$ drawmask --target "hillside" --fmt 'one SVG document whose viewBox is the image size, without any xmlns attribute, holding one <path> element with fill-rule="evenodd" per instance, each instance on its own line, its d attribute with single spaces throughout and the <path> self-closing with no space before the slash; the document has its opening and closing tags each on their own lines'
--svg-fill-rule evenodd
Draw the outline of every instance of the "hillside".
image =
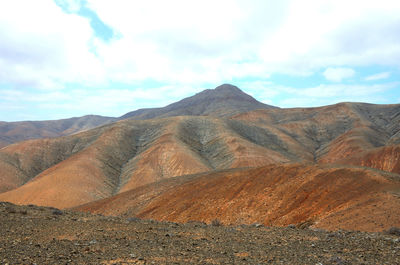
<svg viewBox="0 0 400 265">
<path fill-rule="evenodd" d="M 16 142 L 32 139 L 55 137 L 70 135 L 82 131 L 87 130 L 106 124 L 116 121 L 116 118 L 106 117 L 95 115 L 87 115 L 89 116 L 78 117 L 66 119 L 45 121 L 33 121 L 11 122 L 0 122 L 0 148 Z"/>
<path fill-rule="evenodd" d="M 59 138 L 32 140 L 11 145 L 0 150 L 0 191 L 7 192 L 0 194 L 0 199 L 20 204 L 34 204 L 66 208 L 104 198 L 160 180 L 177 176 L 230 168 L 255 167 L 274 163 L 303 162 L 337 163 L 367 166 L 383 169 L 373 164 L 365 164 L 364 160 L 353 158 L 365 152 L 396 143 L 400 124 L 397 119 L 400 105 L 373 105 L 350 103 L 345 103 L 325 107 L 305 109 L 279 109 L 259 110 L 237 115 L 231 118 L 223 118 L 199 116 L 184 116 L 138 121 L 128 119 L 69 136 Z"/>
<path fill-rule="evenodd" d="M 210 117 L 176 117 L 164 119 L 141 121 L 126 120 L 78 134 L 61 138 L 33 140 L 8 146 L 0 150 L 1 189 L 10 191 L 0 195 L 0 199 L 21 204 L 30 203 L 58 207 L 70 207 L 108 196 L 166 178 L 225 168 L 262 165 L 266 163 L 287 162 L 285 155 L 296 157 L 284 150 L 280 152 L 263 146 L 242 137 L 238 131 L 231 127 L 229 121 Z"/>
<path fill-rule="evenodd" d="M 338 163 L 353 165 L 359 165 L 378 169 L 399 174 L 400 174 L 400 145 L 392 145 L 388 146 L 380 147 L 367 151 L 362 152 L 344 160 L 338 161 Z"/>
<path fill-rule="evenodd" d="M 120 194 L 116 196 L 84 205 L 74 209 L 98 214 L 115 215 L 186 223 L 195 220 L 210 223 L 215 218 L 228 225 L 250 224 L 258 223 L 270 226 L 285 226 L 292 224 L 310 226 L 330 230 L 343 229 L 347 230 L 380 231 L 385 230 L 393 226 L 400 226 L 400 179 L 397 175 L 395 179 L 384 173 L 359 168 L 331 167 L 313 165 L 292 164 L 288 165 L 272 165 L 248 169 L 229 170 L 197 175 L 184 176 L 155 183 Z"/>
<path fill-rule="evenodd" d="M 344 162 L 348 158 L 358 155 L 361 152 L 371 151 L 379 147 L 396 145 L 400 143 L 400 104 L 394 105 L 378 105 L 362 103 L 340 103 L 338 104 L 315 108 L 304 108 L 261 110 L 254 111 L 234 116 L 233 119 L 252 124 L 266 129 L 278 131 L 282 135 L 287 135 L 286 143 L 291 140 L 296 142 L 306 150 L 313 155 L 313 162 L 326 163 Z M 361 162 L 356 164 L 361 166 Z"/>
</svg>

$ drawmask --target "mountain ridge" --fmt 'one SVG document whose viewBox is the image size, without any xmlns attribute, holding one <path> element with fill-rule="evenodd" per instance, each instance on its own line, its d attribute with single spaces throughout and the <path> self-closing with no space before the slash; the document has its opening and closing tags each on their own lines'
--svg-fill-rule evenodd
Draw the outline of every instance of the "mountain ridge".
<svg viewBox="0 0 400 265">
<path fill-rule="evenodd" d="M 255 167 L 273 163 L 337 163 L 368 166 L 400 173 L 397 166 L 383 166 L 376 162 L 366 163 L 364 157 L 356 158 L 361 152 L 372 152 L 376 149 L 384 147 L 399 140 L 400 123 L 394 118 L 381 118 L 381 112 L 397 118 L 398 105 L 384 106 L 369 105 L 365 111 L 370 114 L 365 115 L 354 109 L 354 104 L 340 104 L 324 107 L 305 109 L 275 109 L 257 110 L 236 115 L 229 118 L 206 116 L 182 116 L 143 120 L 134 120 L 128 119 L 109 124 L 84 132 L 60 138 L 32 140 L 11 145 L 0 150 L 0 190 L 7 193 L 0 194 L 0 199 L 10 200 L 20 203 L 49 203 L 53 195 L 47 193 L 48 188 L 59 189 L 59 194 L 65 194 L 66 198 L 54 201 L 49 207 L 71 207 L 76 204 L 114 195 L 150 183 L 177 176 L 215 170 L 244 167 Z M 97 183 L 91 193 L 94 197 L 84 197 L 87 191 L 80 183 L 80 179 L 87 179 L 89 187 L 92 180 Z M 398 149 L 383 149 L 385 159 L 398 161 Z M 71 202 L 68 198 L 74 193 L 76 198 L 87 198 L 82 201 Z M 54 186 L 54 179 L 63 184 L 63 186 Z M 76 187 L 73 191 L 64 190 L 67 186 Z M 43 192 L 41 196 L 34 198 L 39 190 Z M 77 178 L 69 176 L 75 171 Z"/>
<path fill-rule="evenodd" d="M 5 122 L 0 122 L 0 148 L 1 148 L 13 143 L 25 140 L 54 137 L 69 135 L 82 131 L 91 129 L 96 127 L 114 122 L 118 120 L 117 118 L 94 115 L 86 115 L 81 117 L 77 117 L 55 120 L 33 121 Z"/>
<path fill-rule="evenodd" d="M 119 117 L 107 117 L 96 115 L 87 115 L 83 116 L 57 120 L 37 121 L 0 122 L 0 148 L 16 142 L 32 139 L 70 135 L 81 131 L 90 129 L 110 123 L 126 119 L 133 119 L 140 120 L 175 116 L 192 115 L 200 116 L 205 115 L 224 117 L 260 108 L 275 108 L 275 107 L 264 104 L 251 97 L 234 85 L 224 84 L 213 89 L 208 89 L 164 107 L 157 108 L 139 109 L 125 114 Z"/>
</svg>

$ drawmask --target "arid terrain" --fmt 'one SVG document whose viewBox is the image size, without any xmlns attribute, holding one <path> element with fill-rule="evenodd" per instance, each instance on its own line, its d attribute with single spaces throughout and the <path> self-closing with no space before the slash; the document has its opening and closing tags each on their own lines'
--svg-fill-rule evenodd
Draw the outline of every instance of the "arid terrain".
<svg viewBox="0 0 400 265">
<path fill-rule="evenodd" d="M 56 137 L 73 134 L 82 131 L 90 129 L 116 121 L 116 118 L 106 117 L 95 115 L 88 115 L 86 116 L 66 119 L 46 121 L 33 121 L 11 122 L 0 122 L 0 148 L 16 142 L 31 139 L 54 137 Z"/>
<path fill-rule="evenodd" d="M 19 206 L 3 203 L 3 222 L 9 228 L 1 231 L 6 236 L 0 248 L 0 257 L 12 264 L 13 256 L 22 263 L 53 263 L 58 256 L 82 263 L 115 263 L 125 261 L 136 263 L 219 263 L 293 262 L 301 264 L 381 264 L 398 262 L 398 239 L 385 239 L 385 231 L 400 226 L 400 105 L 376 105 L 364 103 L 341 103 L 323 107 L 283 109 L 263 104 L 234 86 L 225 84 L 214 89 L 210 89 L 162 108 L 136 110 L 117 118 L 93 116 L 56 121 L 0 124 L 0 138 L 4 146 L 0 151 L 0 201 L 29 206 Z M 55 255 L 47 260 L 41 255 L 24 262 L 17 249 L 8 255 L 9 243 L 43 252 L 42 245 L 49 249 L 56 248 Z M 327 239 L 348 242 L 349 247 L 342 247 L 338 255 L 329 250 Z M 128 250 L 136 239 L 144 242 L 131 258 Z M 38 205 L 66 210 L 59 214 L 51 214 L 52 208 L 38 208 Z M 178 245 L 174 250 L 160 251 L 167 244 Z M 385 260 L 377 254 L 381 250 L 390 252 Z M 49 236 L 51 226 L 61 233 L 56 236 Z M 41 247 L 26 246 L 30 238 Z M 369 247 L 361 238 L 375 239 Z M 317 250 L 308 246 L 309 240 L 315 246 L 324 246 Z M 244 249 L 240 249 L 238 238 L 243 238 Z M 197 243 L 197 235 L 209 239 Z M 304 253 L 296 253 L 296 249 L 305 247 Z M 271 246 L 266 253 L 260 246 Z M 59 249 L 55 245 L 65 246 L 68 251 Z M 167 254 L 173 256 L 176 260 L 167 259 Z M 78 255 L 66 257 L 72 251 Z M 81 246 L 88 250 L 82 255 Z M 286 257 L 282 253 L 294 253 Z M 370 254 L 357 256 L 361 252 Z"/>
<path fill-rule="evenodd" d="M 209 223 L 214 219 L 220 220 L 223 224 L 232 225 L 259 223 L 268 226 L 285 226 L 293 224 L 329 230 L 343 229 L 347 230 L 380 231 L 386 230 L 393 226 L 400 226 L 400 178 L 396 175 L 360 168 L 351 168 L 297 164 L 273 165 L 248 169 L 226 170 L 217 172 L 186 176 L 168 179 L 131 190 L 106 199 L 97 201 L 75 208 L 76 210 L 109 215 L 116 215 L 185 223 L 194 220 Z"/>
<path fill-rule="evenodd" d="M 400 229 L 381 233 L 342 231 L 329 232 L 321 230 L 301 228 L 293 226 L 282 228 L 263 226 L 259 224 L 232 226 L 221 226 L 215 221 L 211 224 L 192 222 L 182 224 L 170 222 L 161 222 L 121 217 L 107 217 L 34 206 L 18 206 L 7 203 L 0 203 L 0 264 L 7 264 L 329 264 L 400 264 Z"/>
</svg>

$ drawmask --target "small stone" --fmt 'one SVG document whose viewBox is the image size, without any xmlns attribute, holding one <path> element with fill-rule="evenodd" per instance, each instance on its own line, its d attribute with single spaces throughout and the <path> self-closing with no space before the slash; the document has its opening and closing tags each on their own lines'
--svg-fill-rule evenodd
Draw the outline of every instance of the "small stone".
<svg viewBox="0 0 400 265">
<path fill-rule="evenodd" d="M 386 232 L 389 234 L 393 235 L 400 236 L 400 228 L 398 227 L 392 227 Z"/>
<path fill-rule="evenodd" d="M 138 222 L 140 219 L 136 217 L 130 217 L 126 220 L 129 222 Z"/>
<path fill-rule="evenodd" d="M 63 212 L 61 211 L 62 210 L 57 209 L 53 210 L 52 214 L 55 215 L 63 215 Z"/>
<path fill-rule="evenodd" d="M 331 262 L 335 263 L 333 264 L 337 264 L 339 265 L 344 264 L 344 262 L 340 257 L 336 256 L 337 257 L 332 257 L 331 260 Z"/>
</svg>

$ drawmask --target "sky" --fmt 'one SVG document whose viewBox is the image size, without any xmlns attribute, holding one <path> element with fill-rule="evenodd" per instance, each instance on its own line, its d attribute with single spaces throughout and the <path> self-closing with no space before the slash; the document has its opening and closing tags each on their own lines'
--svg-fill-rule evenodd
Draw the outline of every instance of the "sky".
<svg viewBox="0 0 400 265">
<path fill-rule="evenodd" d="M 189 0 L 150 1 L 120 0 L 5 0 L 0 2 L 0 121 L 43 120 L 66 118 L 93 114 L 116 117 L 140 108 L 161 107 L 207 89 L 226 83 L 235 85 L 262 102 L 283 108 L 321 106 L 345 101 L 384 104 L 400 103 L 400 1 L 396 0 L 220 0 L 193 1 Z"/>
</svg>

